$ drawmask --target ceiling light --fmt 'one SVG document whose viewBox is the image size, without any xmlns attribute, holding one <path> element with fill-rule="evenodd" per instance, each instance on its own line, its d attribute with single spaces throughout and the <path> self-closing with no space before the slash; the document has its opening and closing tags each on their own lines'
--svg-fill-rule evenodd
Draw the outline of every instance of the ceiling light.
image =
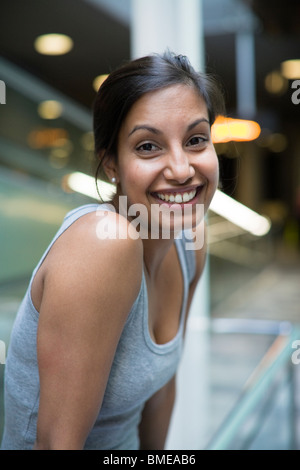
<svg viewBox="0 0 300 470">
<path fill-rule="evenodd" d="M 270 93 L 279 95 L 286 91 L 287 87 L 288 87 L 288 83 L 287 78 L 283 77 L 281 73 L 277 71 L 273 71 L 268 74 L 265 78 L 265 86 L 266 90 Z"/>
<path fill-rule="evenodd" d="M 295 59 L 291 60 L 287 60 L 281 63 L 281 70 L 282 74 L 285 78 L 293 80 L 294 79 L 299 79 L 300 77 L 300 59 Z"/>
<path fill-rule="evenodd" d="M 34 43 L 34 46 L 37 52 L 47 55 L 62 55 L 68 53 L 72 49 L 73 45 L 73 40 L 69 36 L 62 34 L 46 34 L 37 37 Z"/>
<path fill-rule="evenodd" d="M 268 218 L 260 215 L 219 190 L 217 190 L 210 205 L 210 209 L 214 212 L 238 226 L 256 236 L 262 236 L 268 233 L 271 227 L 271 224 Z"/>
<path fill-rule="evenodd" d="M 90 176 L 80 172 L 74 172 L 69 175 L 64 180 L 64 184 L 68 186 L 72 190 L 92 198 L 99 200 L 99 196 L 97 192 L 94 178 Z M 115 192 L 116 190 L 115 186 L 105 182 L 98 180 L 97 184 L 98 186 L 99 192 L 103 200 L 109 200 Z"/>
<path fill-rule="evenodd" d="M 97 92 L 102 84 L 106 79 L 108 76 L 108 74 L 104 74 L 97 76 L 93 81 L 93 89 Z"/>
<path fill-rule="evenodd" d="M 61 103 L 55 100 L 48 100 L 41 102 L 38 106 L 38 114 L 44 119 L 55 119 L 61 116 L 63 109 Z"/>
<path fill-rule="evenodd" d="M 212 139 L 213 143 L 223 143 L 231 141 L 251 141 L 256 139 L 260 135 L 261 129 L 258 123 L 254 121 L 238 119 L 228 118 L 221 116 L 219 116 L 216 120 L 211 129 L 212 133 Z"/>
</svg>

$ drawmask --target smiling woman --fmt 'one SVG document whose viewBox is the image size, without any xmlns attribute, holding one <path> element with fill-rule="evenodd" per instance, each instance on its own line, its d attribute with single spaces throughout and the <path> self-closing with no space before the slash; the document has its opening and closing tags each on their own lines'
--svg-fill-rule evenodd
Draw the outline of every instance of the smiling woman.
<svg viewBox="0 0 300 470">
<path fill-rule="evenodd" d="M 152 215 L 151 206 L 155 203 L 173 211 L 177 222 L 173 224 L 171 219 L 170 231 L 175 224 L 178 228 L 178 219 L 184 217 L 185 228 L 188 228 L 186 217 L 187 213 L 182 211 L 188 206 L 194 211 L 190 214 L 189 229 L 196 228 L 196 206 L 202 204 L 207 209 L 217 186 L 218 178 L 218 163 L 216 153 L 210 137 L 210 129 L 207 108 L 203 99 L 193 87 L 179 84 L 160 89 L 144 94 L 131 108 L 119 131 L 117 154 L 117 158 L 105 158 L 103 164 L 105 173 L 120 182 L 117 186 L 117 192 L 112 202 L 117 209 L 120 196 L 126 195 L 128 207 L 137 204 L 144 205 L 151 218 L 145 221 L 151 231 L 153 224 L 159 225 L 159 220 Z M 165 210 L 163 222 L 165 222 L 167 214 Z"/>
<path fill-rule="evenodd" d="M 1 449 L 163 449 L 175 398 L 175 377 L 183 346 L 185 325 L 196 285 L 203 271 L 205 260 L 205 242 L 198 245 L 197 234 L 200 230 L 204 238 L 203 219 L 218 184 L 218 161 L 212 142 L 210 128 L 216 116 L 223 111 L 221 93 L 212 79 L 193 70 L 187 58 L 168 54 L 146 57 L 130 62 L 110 74 L 98 91 L 94 109 L 94 132 L 98 165 L 97 174 L 116 185 L 116 190 L 110 203 L 85 205 L 69 213 L 35 269 L 15 322 L 6 361 L 5 402 L 5 427 Z M 192 235 L 183 229 L 178 237 L 178 224 L 194 231 Z M 100 226 L 113 236 L 103 237 Z M 166 218 L 168 222 L 168 237 L 163 230 Z M 143 226 L 147 226 L 147 236 L 142 236 Z"/>
<path fill-rule="evenodd" d="M 119 131 L 125 117 L 133 105 L 142 95 L 157 90 L 161 90 L 172 85 L 186 85 L 193 88 L 204 101 L 207 109 L 207 119 L 211 127 L 217 115 L 223 115 L 225 111 L 223 97 L 218 84 L 213 76 L 195 72 L 186 56 L 175 56 L 169 52 L 162 55 L 147 56 L 128 63 L 124 65 L 109 75 L 100 88 L 94 104 L 94 128 L 96 156 L 99 160 L 96 174 L 106 178 L 106 174 L 102 170 L 103 159 L 106 154 L 114 158 L 117 154 L 117 142 Z"/>
</svg>

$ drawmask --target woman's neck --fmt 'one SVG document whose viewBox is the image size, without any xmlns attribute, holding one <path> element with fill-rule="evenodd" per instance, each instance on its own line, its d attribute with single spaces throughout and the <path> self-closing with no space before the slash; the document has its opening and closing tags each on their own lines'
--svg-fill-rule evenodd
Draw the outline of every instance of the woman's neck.
<svg viewBox="0 0 300 470">
<path fill-rule="evenodd" d="M 155 278 L 160 267 L 162 262 L 169 251 L 174 244 L 174 239 L 142 239 L 144 251 L 144 262 L 145 268 L 150 279 L 154 279 Z"/>
</svg>

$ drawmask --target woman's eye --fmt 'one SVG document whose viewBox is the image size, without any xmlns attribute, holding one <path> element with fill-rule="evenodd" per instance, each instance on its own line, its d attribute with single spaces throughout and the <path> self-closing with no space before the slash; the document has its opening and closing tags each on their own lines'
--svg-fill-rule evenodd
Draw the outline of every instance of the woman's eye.
<svg viewBox="0 0 300 470">
<path fill-rule="evenodd" d="M 187 146 L 197 146 L 201 145 L 208 140 L 205 137 L 201 136 L 196 136 L 194 137 L 193 137 L 188 141 Z"/>
<path fill-rule="evenodd" d="M 141 152 L 153 152 L 158 150 L 158 147 L 155 145 L 151 143 L 145 143 L 137 147 L 137 150 Z"/>
</svg>

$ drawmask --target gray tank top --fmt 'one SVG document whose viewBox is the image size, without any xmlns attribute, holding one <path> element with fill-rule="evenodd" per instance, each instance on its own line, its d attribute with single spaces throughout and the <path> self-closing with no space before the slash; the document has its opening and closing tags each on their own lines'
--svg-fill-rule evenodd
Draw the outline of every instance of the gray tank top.
<svg viewBox="0 0 300 470">
<path fill-rule="evenodd" d="M 85 449 L 134 450 L 139 448 L 138 426 L 144 404 L 153 394 L 169 381 L 176 371 L 182 350 L 184 322 L 184 313 L 186 308 L 189 284 L 194 275 L 195 267 L 194 251 L 185 251 L 185 239 L 183 234 L 175 242 L 182 270 L 184 282 L 184 292 L 179 330 L 172 340 L 164 344 L 157 344 L 151 339 L 148 327 L 148 304 L 146 283 L 143 275 L 139 293 L 130 312 L 118 344 L 108 381 L 101 410 L 85 444 Z M 99 208 L 103 209 L 105 205 L 89 204 L 73 210 L 66 216 L 61 227 L 50 244 L 33 273 L 26 293 L 18 311 L 12 331 L 5 368 L 5 424 L 1 449 L 32 449 L 35 440 L 39 399 L 39 380 L 36 347 L 37 328 L 39 315 L 33 305 L 31 297 L 31 287 L 34 276 L 54 243 L 65 230 L 80 217 Z"/>
</svg>

